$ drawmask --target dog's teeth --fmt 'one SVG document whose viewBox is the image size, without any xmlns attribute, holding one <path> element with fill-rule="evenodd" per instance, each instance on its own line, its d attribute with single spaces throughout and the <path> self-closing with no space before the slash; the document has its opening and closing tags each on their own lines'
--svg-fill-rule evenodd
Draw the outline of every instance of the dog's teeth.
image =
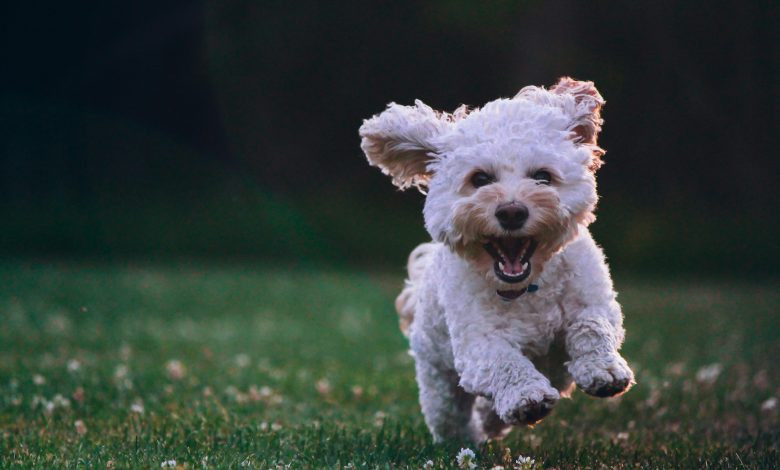
<svg viewBox="0 0 780 470">
<path fill-rule="evenodd" d="M 503 262 L 499 262 L 498 264 L 499 268 L 503 271 L 504 270 L 504 266 Z"/>
</svg>

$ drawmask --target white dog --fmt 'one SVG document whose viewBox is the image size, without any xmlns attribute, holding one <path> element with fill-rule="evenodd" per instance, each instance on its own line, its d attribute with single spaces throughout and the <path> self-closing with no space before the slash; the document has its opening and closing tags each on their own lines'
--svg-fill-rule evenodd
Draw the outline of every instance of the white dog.
<svg viewBox="0 0 780 470">
<path fill-rule="evenodd" d="M 437 112 L 418 100 L 413 107 L 391 103 L 384 112 L 365 121 L 360 130 L 362 148 L 370 162 L 392 177 L 394 184 L 403 189 L 414 186 L 427 191 L 424 213 L 425 225 L 434 242 L 421 245 L 410 254 L 408 283 L 396 302 L 403 331 L 409 334 L 424 418 L 435 440 L 469 438 L 477 442 L 503 436 L 513 424 L 533 424 L 548 414 L 561 396 L 569 395 L 574 383 L 587 393 L 601 398 L 625 392 L 635 381 L 631 370 L 618 351 L 624 339 L 622 315 L 602 252 L 588 232 L 597 200 L 595 175 L 604 152 L 597 144 L 603 99 L 592 83 L 563 78 L 553 88 L 525 87 L 514 98 L 494 100 L 480 109 L 468 110 L 464 105 L 453 113 Z"/>
</svg>

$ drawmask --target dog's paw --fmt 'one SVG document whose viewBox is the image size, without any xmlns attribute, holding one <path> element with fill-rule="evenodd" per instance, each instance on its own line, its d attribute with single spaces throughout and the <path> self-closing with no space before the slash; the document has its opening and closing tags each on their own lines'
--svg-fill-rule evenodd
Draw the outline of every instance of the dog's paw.
<svg viewBox="0 0 780 470">
<path fill-rule="evenodd" d="M 560 398 L 559 392 L 555 389 L 548 385 L 547 386 L 537 384 L 532 386 L 527 386 L 508 391 L 506 396 L 496 404 L 496 411 L 502 421 L 508 424 L 517 425 L 531 425 L 537 423 L 549 414 Z"/>
<path fill-rule="evenodd" d="M 596 397 L 610 397 L 626 392 L 634 383 L 634 375 L 625 360 L 617 353 L 610 354 L 594 354 L 575 359 L 569 363 L 569 370 L 578 387 L 585 392 Z"/>
</svg>

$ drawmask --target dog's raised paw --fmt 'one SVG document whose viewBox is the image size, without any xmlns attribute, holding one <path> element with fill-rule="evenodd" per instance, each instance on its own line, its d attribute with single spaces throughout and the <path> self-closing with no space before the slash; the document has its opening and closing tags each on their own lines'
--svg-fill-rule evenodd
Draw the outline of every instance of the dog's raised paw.
<svg viewBox="0 0 780 470">
<path fill-rule="evenodd" d="M 586 392 L 594 396 L 602 398 L 611 397 L 625 392 L 631 384 L 630 380 L 626 378 L 621 379 L 616 379 L 612 382 L 601 385 L 598 385 L 594 388 L 590 390 L 586 390 Z"/>
<path fill-rule="evenodd" d="M 550 413 L 555 403 L 548 401 L 543 401 L 539 402 L 530 402 L 525 405 L 516 411 L 513 421 L 515 421 L 519 424 L 531 425 L 540 421 Z"/>
<path fill-rule="evenodd" d="M 634 383 L 634 375 L 625 360 L 617 354 L 602 356 L 597 355 L 577 359 L 570 364 L 569 368 L 579 388 L 590 395 L 602 398 L 611 397 L 626 392 Z"/>
<path fill-rule="evenodd" d="M 527 389 L 519 391 L 516 395 L 516 400 L 513 406 L 508 407 L 508 409 L 499 411 L 499 415 L 504 422 L 515 425 L 532 425 L 539 422 L 551 412 L 560 397 L 559 393 L 553 388 L 547 389 Z"/>
</svg>

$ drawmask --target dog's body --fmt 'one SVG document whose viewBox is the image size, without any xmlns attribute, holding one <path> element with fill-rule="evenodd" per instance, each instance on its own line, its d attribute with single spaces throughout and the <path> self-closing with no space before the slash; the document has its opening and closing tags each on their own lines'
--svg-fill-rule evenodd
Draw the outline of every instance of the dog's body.
<svg viewBox="0 0 780 470">
<path fill-rule="evenodd" d="M 416 248 L 409 259 L 409 281 L 396 302 L 403 330 L 407 329 L 415 359 L 421 406 L 434 439 L 467 438 L 477 441 L 502 436 L 512 424 L 532 424 L 545 417 L 561 396 L 568 396 L 575 383 L 590 395 L 609 396 L 624 392 L 633 382 L 633 374 L 618 351 L 623 340 L 622 315 L 602 253 L 587 231 L 597 199 L 594 175 L 604 151 L 596 145 L 603 100 L 592 84 L 564 78 L 550 90 L 528 86 L 512 99 L 497 100 L 469 113 L 464 107 L 452 114 L 438 113 L 418 101 L 413 108 L 391 104 L 385 112 L 366 121 L 361 128 L 362 146 L 370 162 L 392 176 L 394 183 L 403 189 L 412 185 L 429 188 L 424 211 L 426 226 L 435 241 Z"/>
</svg>

